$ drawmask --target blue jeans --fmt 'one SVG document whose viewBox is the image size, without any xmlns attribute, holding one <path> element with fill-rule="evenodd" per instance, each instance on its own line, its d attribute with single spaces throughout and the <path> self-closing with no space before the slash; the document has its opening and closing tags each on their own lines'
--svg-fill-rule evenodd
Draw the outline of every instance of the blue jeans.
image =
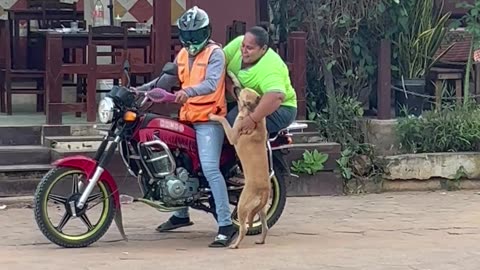
<svg viewBox="0 0 480 270">
<path fill-rule="evenodd" d="M 297 112 L 297 108 L 293 107 L 281 106 L 275 111 L 266 117 L 266 124 L 267 130 L 269 134 L 276 133 L 292 124 L 296 118 Z M 238 106 L 236 106 L 228 112 L 227 119 L 229 123 L 233 126 L 235 120 L 238 114 Z"/>
<path fill-rule="evenodd" d="M 220 170 L 220 157 L 224 140 L 224 131 L 222 126 L 217 123 L 203 123 L 199 124 L 195 124 L 194 127 L 196 135 L 199 157 L 203 173 L 209 183 L 213 196 L 216 208 L 218 226 L 227 226 L 232 224 L 231 218 L 231 214 L 229 206 L 229 199 L 225 180 Z M 184 209 L 174 212 L 174 215 L 179 218 L 189 218 L 188 208 L 184 208 Z"/>
</svg>

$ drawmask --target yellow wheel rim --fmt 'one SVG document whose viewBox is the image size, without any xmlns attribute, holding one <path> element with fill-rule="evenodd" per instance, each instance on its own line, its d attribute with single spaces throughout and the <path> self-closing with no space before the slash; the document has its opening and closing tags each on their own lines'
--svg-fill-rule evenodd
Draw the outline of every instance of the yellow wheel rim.
<svg viewBox="0 0 480 270">
<path fill-rule="evenodd" d="M 71 243 L 79 242 L 89 238 L 96 234 L 102 226 L 106 221 L 110 211 L 111 211 L 110 204 L 110 199 L 108 191 L 103 182 L 99 181 L 98 180 L 97 184 L 103 196 L 103 200 L 104 202 L 102 212 L 99 220 L 92 230 L 80 235 L 70 235 L 59 232 L 52 223 L 50 219 L 47 211 L 48 207 L 48 198 L 51 191 L 55 184 L 62 179 L 68 175 L 75 174 L 80 174 L 84 175 L 83 171 L 77 170 L 70 170 L 62 174 L 52 181 L 47 190 L 43 199 L 42 206 L 42 211 L 43 219 L 49 231 L 53 234 L 62 239 Z"/>
<path fill-rule="evenodd" d="M 280 200 L 280 185 L 279 185 L 277 177 L 274 175 L 271 182 L 272 182 L 273 200 L 271 205 L 267 211 L 267 220 L 271 220 L 270 219 L 273 215 L 278 207 Z M 261 226 L 261 222 L 259 219 L 253 223 L 251 227 L 256 227 Z M 239 223 L 237 217 L 236 217 L 232 219 L 232 223 L 238 226 L 239 226 Z"/>
</svg>

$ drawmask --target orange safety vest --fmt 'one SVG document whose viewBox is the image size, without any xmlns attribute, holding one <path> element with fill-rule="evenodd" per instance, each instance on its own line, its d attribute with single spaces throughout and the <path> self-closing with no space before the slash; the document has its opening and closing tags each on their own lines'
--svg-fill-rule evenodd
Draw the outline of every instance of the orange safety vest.
<svg viewBox="0 0 480 270">
<path fill-rule="evenodd" d="M 207 95 L 191 97 L 186 101 L 180 109 L 179 120 L 192 123 L 209 121 L 208 116 L 211 113 L 226 117 L 225 81 L 225 70 L 224 70 L 217 86 L 217 87 L 213 93 Z M 215 44 L 208 44 L 195 58 L 193 62 L 193 66 L 189 69 L 189 56 L 186 49 L 182 48 L 177 56 L 178 76 L 182 89 L 199 84 L 200 83 L 205 80 L 207 66 L 213 50 L 220 47 Z"/>
</svg>

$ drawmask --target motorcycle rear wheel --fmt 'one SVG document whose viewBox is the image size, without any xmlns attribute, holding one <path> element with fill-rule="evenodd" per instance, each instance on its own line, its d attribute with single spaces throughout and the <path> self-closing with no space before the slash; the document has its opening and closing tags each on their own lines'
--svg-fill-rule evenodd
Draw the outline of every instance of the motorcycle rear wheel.
<svg viewBox="0 0 480 270">
<path fill-rule="evenodd" d="M 103 205 L 98 222 L 93 226 L 86 215 L 88 210 L 81 212 L 82 216 L 78 216 L 87 227 L 87 232 L 80 235 L 72 235 L 62 232 L 63 228 L 70 219 L 74 219 L 67 208 L 73 197 L 78 200 L 80 193 L 75 188 L 75 184 L 78 188 L 78 181 L 73 183 L 72 192 L 68 198 L 57 195 L 51 194 L 53 187 L 62 179 L 70 175 L 85 175 L 81 170 L 69 168 L 54 168 L 46 174 L 39 184 L 34 196 L 34 214 L 36 222 L 40 230 L 47 239 L 61 247 L 70 248 L 77 248 L 86 247 L 96 242 L 106 233 L 110 226 L 115 215 L 115 209 L 111 191 L 107 185 L 98 180 L 97 186 L 101 192 L 90 195 L 84 208 L 88 208 L 88 201 L 92 198 L 101 198 Z M 55 226 L 49 218 L 48 209 L 48 200 L 51 199 L 55 202 L 65 207 L 65 212 L 59 225 Z M 60 229 L 60 224 L 63 224 Z"/>
<path fill-rule="evenodd" d="M 284 178 L 280 173 L 279 175 L 279 170 L 275 170 L 277 173 L 273 176 L 271 180 L 272 188 L 272 192 L 271 196 L 272 198 L 272 202 L 271 206 L 267 209 L 267 219 L 268 229 L 274 226 L 281 216 L 285 207 L 286 201 L 286 186 Z M 248 228 L 247 235 L 259 235 L 262 231 L 262 226 L 260 221 L 258 218 L 253 221 L 253 226 Z M 236 213 L 237 208 L 236 206 L 232 216 L 232 222 L 237 229 L 239 228 L 239 222 Z"/>
</svg>

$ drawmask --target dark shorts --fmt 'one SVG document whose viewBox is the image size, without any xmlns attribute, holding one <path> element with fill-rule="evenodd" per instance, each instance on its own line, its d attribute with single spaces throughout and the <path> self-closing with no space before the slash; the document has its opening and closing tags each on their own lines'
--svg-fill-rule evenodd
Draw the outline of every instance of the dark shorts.
<svg viewBox="0 0 480 270">
<path fill-rule="evenodd" d="M 277 110 L 270 115 L 266 117 L 266 123 L 267 129 L 269 133 L 276 133 L 285 128 L 289 126 L 295 120 L 297 113 L 297 108 L 293 107 L 284 106 L 280 106 Z M 238 107 L 236 106 L 228 112 L 227 117 L 228 122 L 233 126 L 234 121 L 238 114 Z"/>
</svg>

